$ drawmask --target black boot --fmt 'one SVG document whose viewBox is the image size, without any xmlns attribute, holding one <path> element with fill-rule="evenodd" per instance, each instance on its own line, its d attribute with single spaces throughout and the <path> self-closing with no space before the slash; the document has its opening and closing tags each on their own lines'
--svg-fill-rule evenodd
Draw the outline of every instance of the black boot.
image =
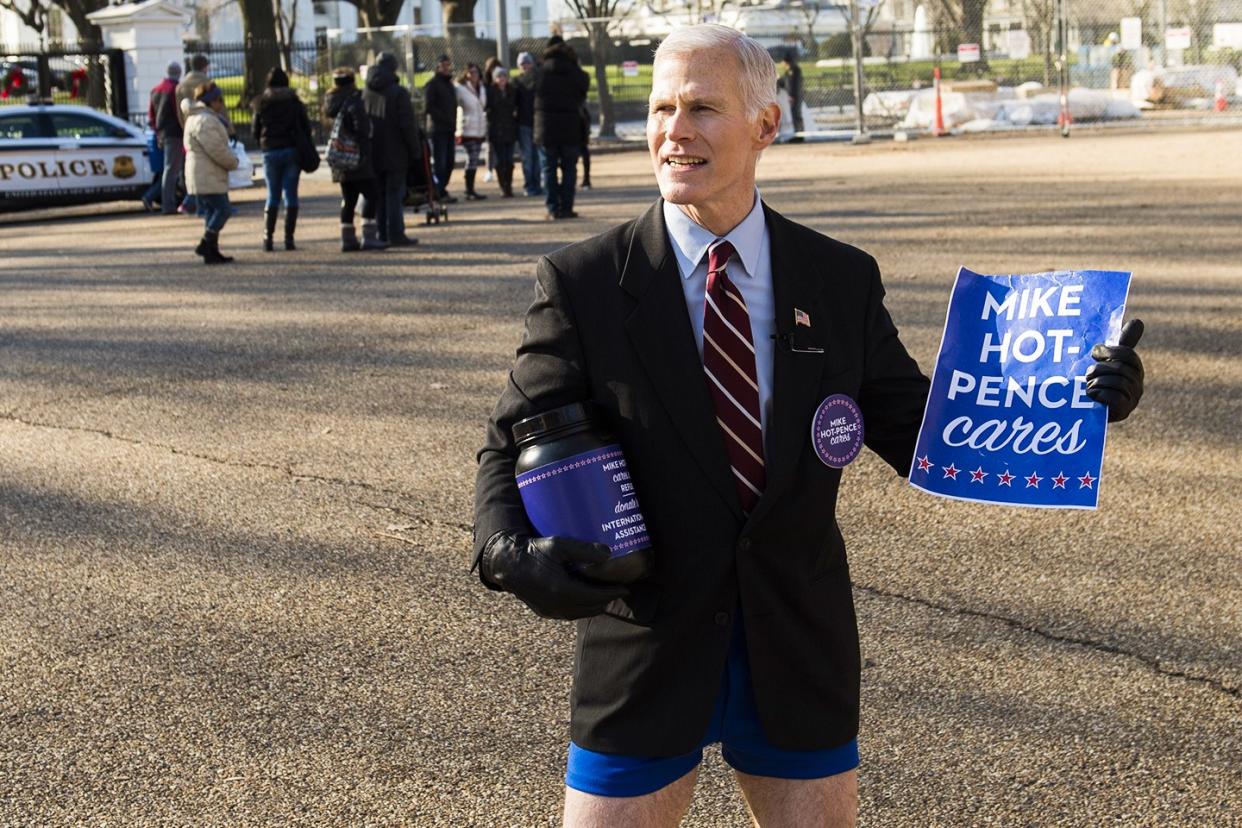
<svg viewBox="0 0 1242 828">
<path fill-rule="evenodd" d="M 356 230 L 353 224 L 341 224 L 341 248 L 342 252 L 349 252 L 361 250 Z"/>
<path fill-rule="evenodd" d="M 218 242 L 218 231 L 214 231 L 208 230 L 203 239 L 205 250 L 203 258 L 205 263 L 209 265 L 232 262 L 234 258 L 222 254 L 219 249 Z"/>
<path fill-rule="evenodd" d="M 513 178 L 513 166 L 507 166 L 497 168 L 503 198 L 513 198 L 512 186 Z"/>
<path fill-rule="evenodd" d="M 298 206 L 291 206 L 286 208 L 286 214 L 284 226 L 284 246 L 287 251 L 292 251 L 296 249 L 294 242 L 294 237 L 299 210 Z"/>
<path fill-rule="evenodd" d="M 465 170 L 466 194 L 466 200 L 484 200 L 486 196 L 476 192 L 474 187 L 477 170 Z"/>
<path fill-rule="evenodd" d="M 265 231 L 263 239 L 263 249 L 268 252 L 274 251 L 273 240 L 279 212 L 279 206 L 264 210 L 265 226 Z"/>
</svg>

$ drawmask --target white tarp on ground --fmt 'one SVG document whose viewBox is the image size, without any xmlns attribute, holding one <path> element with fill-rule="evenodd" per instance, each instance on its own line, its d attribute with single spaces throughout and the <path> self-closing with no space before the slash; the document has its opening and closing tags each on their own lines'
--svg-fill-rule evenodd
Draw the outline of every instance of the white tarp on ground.
<svg viewBox="0 0 1242 828">
<path fill-rule="evenodd" d="M 1011 87 L 1003 87 L 993 92 L 941 92 L 942 115 L 946 129 L 962 128 L 971 131 L 1001 130 L 1027 126 L 1055 124 L 1059 113 L 1059 97 L 1054 93 L 1031 94 L 1035 89 L 1016 90 Z M 1128 101 L 1115 99 L 1108 91 L 1074 88 L 1069 92 L 1069 106 L 1073 121 L 1128 119 L 1141 117 L 1139 109 Z M 931 88 L 914 92 L 905 100 L 895 97 L 873 103 L 873 114 L 879 115 L 881 106 L 894 110 L 904 103 L 906 107 L 904 117 L 899 126 L 906 129 L 929 130 L 933 124 L 935 108 L 935 93 Z M 865 100 L 864 111 L 869 112 Z"/>
<path fill-rule="evenodd" d="M 1195 99 L 1210 99 L 1214 97 L 1218 81 L 1222 84 L 1226 96 L 1242 94 L 1238 71 L 1229 64 L 1217 65 L 1200 65 L 1147 69 L 1135 72 L 1131 80 L 1131 100 L 1141 107 L 1157 104 L 1179 105 Z"/>
</svg>

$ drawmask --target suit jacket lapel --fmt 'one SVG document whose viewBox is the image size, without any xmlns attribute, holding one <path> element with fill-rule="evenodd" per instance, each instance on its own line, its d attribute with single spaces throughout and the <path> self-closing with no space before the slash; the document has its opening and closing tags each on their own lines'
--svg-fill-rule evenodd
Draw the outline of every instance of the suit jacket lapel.
<svg viewBox="0 0 1242 828">
<path fill-rule="evenodd" d="M 678 268 L 667 237 L 662 210 L 663 200 L 658 200 L 633 226 L 619 286 L 636 301 L 625 322 L 628 335 L 648 376 L 677 431 L 706 477 L 729 506 L 740 517 L 741 511 L 722 437 L 715 423 L 715 412 L 689 321 Z"/>
<path fill-rule="evenodd" d="M 821 299 L 823 284 L 821 263 L 803 259 L 790 223 L 764 204 L 768 232 L 778 341 L 774 356 L 773 412 L 768 424 L 765 463 L 767 478 L 764 493 L 749 519 L 751 523 L 761 519 L 791 480 L 799 458 L 810 442 L 811 415 L 816 404 L 823 368 L 830 355 L 831 309 Z M 801 346 L 814 345 L 824 349 L 824 353 L 798 353 L 789 347 L 789 339 L 796 331 Z M 805 311 L 812 323 L 810 329 L 795 324 L 795 310 Z"/>
</svg>

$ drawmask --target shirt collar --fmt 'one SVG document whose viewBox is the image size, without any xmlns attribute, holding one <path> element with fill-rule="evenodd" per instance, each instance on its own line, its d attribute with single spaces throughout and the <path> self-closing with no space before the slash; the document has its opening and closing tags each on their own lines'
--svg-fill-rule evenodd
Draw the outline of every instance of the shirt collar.
<svg viewBox="0 0 1242 828">
<path fill-rule="evenodd" d="M 693 221 L 677 206 L 665 200 L 663 204 L 663 214 L 670 238 L 684 262 L 691 263 L 682 276 L 689 279 L 699 263 L 703 261 L 708 249 L 718 238 L 715 234 Z M 732 243 L 748 277 L 756 273 L 765 229 L 765 223 L 760 194 L 756 187 L 752 209 L 742 221 L 722 238 Z"/>
</svg>

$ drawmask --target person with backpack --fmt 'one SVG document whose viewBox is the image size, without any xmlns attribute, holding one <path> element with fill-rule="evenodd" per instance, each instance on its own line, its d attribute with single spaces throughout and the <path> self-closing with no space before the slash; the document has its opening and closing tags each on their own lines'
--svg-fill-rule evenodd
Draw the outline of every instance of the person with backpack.
<svg viewBox="0 0 1242 828">
<path fill-rule="evenodd" d="M 294 237 L 299 210 L 298 189 L 301 172 L 298 159 L 298 140 L 313 142 L 306 107 L 289 86 L 289 78 L 283 69 L 275 66 L 267 75 L 267 87 L 256 102 L 252 129 L 254 137 L 262 151 L 267 192 L 263 250 L 273 251 L 273 237 L 283 195 L 286 211 L 284 227 L 284 246 L 286 250 L 295 250 Z"/>
<path fill-rule="evenodd" d="M 341 66 L 333 71 L 333 88 L 327 95 L 325 112 L 331 123 L 327 157 L 333 181 L 339 184 L 341 192 L 341 250 L 345 252 L 386 249 L 389 245 L 378 238 L 376 219 L 377 198 L 375 173 L 372 163 L 373 146 L 371 121 L 362 102 L 362 91 L 357 87 L 354 69 Z M 363 222 L 361 245 L 358 239 L 354 222 L 355 213 L 360 197 Z"/>
</svg>

